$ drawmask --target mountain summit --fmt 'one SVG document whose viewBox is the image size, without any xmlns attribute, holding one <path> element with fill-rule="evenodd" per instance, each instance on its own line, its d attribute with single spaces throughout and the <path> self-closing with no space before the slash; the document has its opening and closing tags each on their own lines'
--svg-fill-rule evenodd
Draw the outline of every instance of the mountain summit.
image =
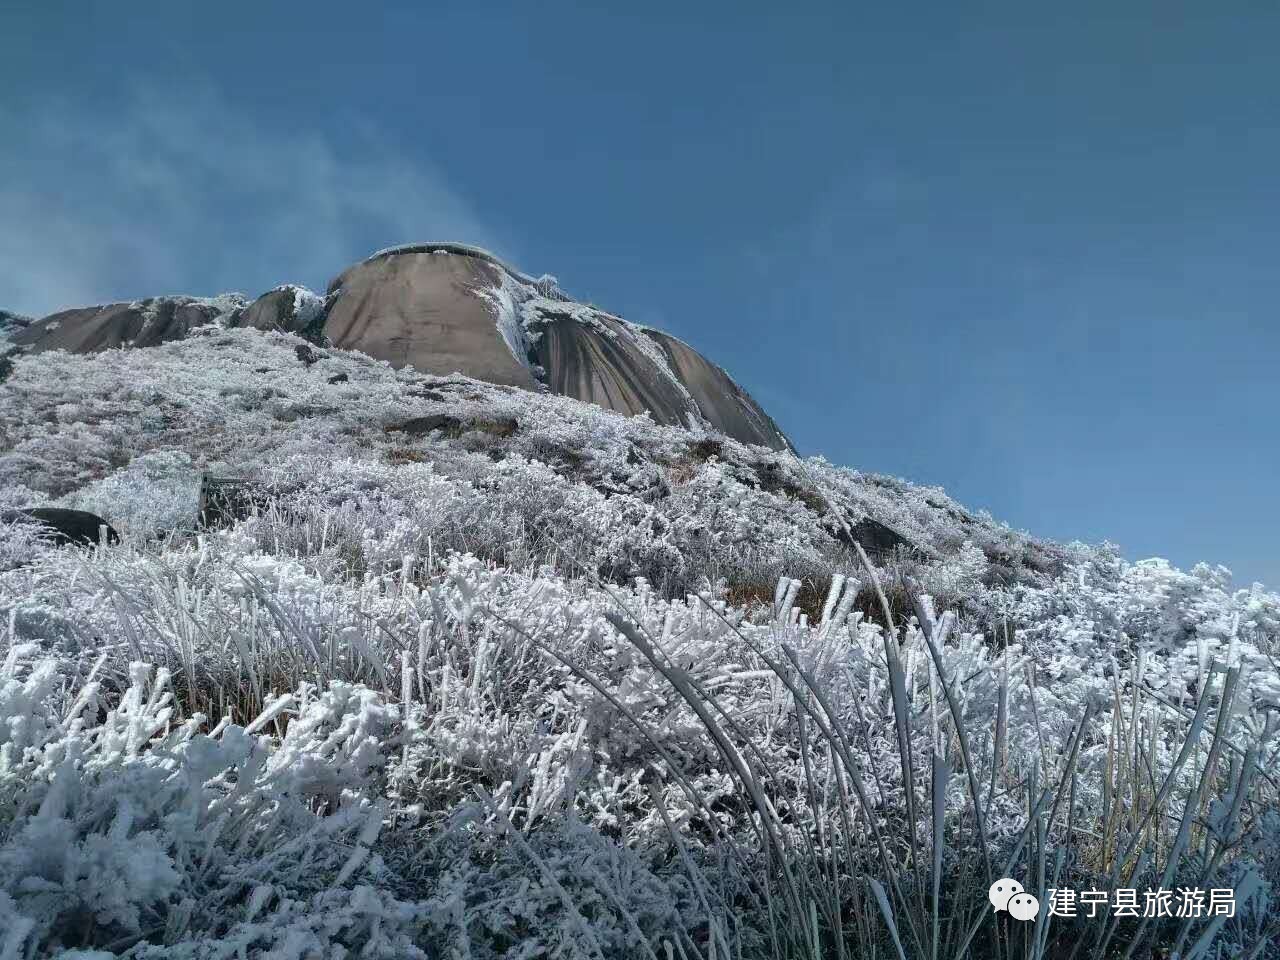
<svg viewBox="0 0 1280 960">
<path fill-rule="evenodd" d="M 388 250 L 346 270 L 324 297 L 286 285 L 257 299 L 165 297 L 34 320 L 0 315 L 0 334 L 35 348 L 0 346 L 0 916 L 8 956 L 203 960 L 208 957 L 601 958 L 712 957 L 909 956 L 945 955 L 995 960 L 1018 917 L 992 919 L 990 889 L 1003 874 L 1041 896 L 1108 885 L 1109 858 L 1126 860 L 1131 889 L 1228 893 L 1234 916 L 1152 917 L 1140 956 L 1172 955 L 1188 929 L 1194 955 L 1244 956 L 1273 931 L 1279 886 L 1280 594 L 1233 587 L 1227 569 L 1126 561 L 1114 547 L 1040 541 L 927 487 L 725 437 L 710 422 L 762 439 L 772 423 L 684 344 L 567 298 L 552 280 L 523 277 L 482 252 L 430 247 Z M 1097 922 L 1082 914 L 1021 928 L 1044 960 L 1096 942 L 1079 960 L 1117 957 L 1140 923 Z"/>
<path fill-rule="evenodd" d="M 195 327 L 207 324 L 285 330 L 334 347 L 357 350 L 393 365 L 438 375 L 459 373 L 485 381 L 576 398 L 632 416 L 646 412 L 659 424 L 706 426 L 742 442 L 788 451 L 792 445 L 765 411 L 721 368 L 672 335 L 628 321 L 567 296 L 552 277 L 528 277 L 485 250 L 463 244 L 437 241 L 385 249 L 354 265 L 332 281 L 324 298 L 292 285 L 281 286 L 252 301 L 234 294 L 214 298 L 164 297 L 61 311 L 31 323 L 12 336 L 15 343 L 32 351 L 59 349 L 82 353 L 127 346 L 150 346 L 184 337 Z"/>
</svg>

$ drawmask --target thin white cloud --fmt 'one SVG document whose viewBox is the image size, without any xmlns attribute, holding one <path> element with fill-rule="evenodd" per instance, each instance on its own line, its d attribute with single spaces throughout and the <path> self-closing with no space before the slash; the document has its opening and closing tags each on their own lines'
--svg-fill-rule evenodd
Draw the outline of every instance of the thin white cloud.
<svg viewBox="0 0 1280 960">
<path fill-rule="evenodd" d="M 399 151 L 366 125 L 340 122 L 325 130 L 299 130 L 284 124 L 268 126 L 245 116 L 210 88 L 177 90 L 137 89 L 118 112 L 96 113 L 68 102 L 48 102 L 38 111 L 0 111 L 0 266 L 0 307 L 40 315 L 62 307 L 173 292 L 210 294 L 229 289 L 255 294 L 279 282 L 301 282 L 320 287 L 349 263 L 384 245 L 430 239 L 457 239 L 501 249 L 480 218 L 438 170 Z"/>
</svg>

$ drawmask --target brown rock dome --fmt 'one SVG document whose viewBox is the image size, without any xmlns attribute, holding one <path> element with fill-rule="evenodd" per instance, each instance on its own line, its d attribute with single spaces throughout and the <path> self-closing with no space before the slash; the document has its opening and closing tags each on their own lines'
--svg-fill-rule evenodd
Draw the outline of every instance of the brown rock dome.
<svg viewBox="0 0 1280 960">
<path fill-rule="evenodd" d="M 535 389 L 537 384 L 521 342 L 508 343 L 495 320 L 496 306 L 488 300 L 493 291 L 502 290 L 505 270 L 484 257 L 424 247 L 378 254 L 346 270 L 330 284 L 324 335 L 335 347 L 358 350 L 397 367 L 411 366 L 423 372 L 442 375 L 458 372 L 484 381 Z"/>
<path fill-rule="evenodd" d="M 391 363 L 441 375 L 458 372 L 478 379 L 568 396 L 631 415 L 647 411 L 656 422 L 684 426 L 701 423 L 740 441 L 788 450 L 791 445 L 773 421 L 726 372 L 679 339 L 569 299 L 549 276 L 536 279 L 518 272 L 484 250 L 456 243 L 428 243 L 387 249 L 348 269 L 331 283 L 324 334 L 334 346 L 361 351 Z"/>
</svg>

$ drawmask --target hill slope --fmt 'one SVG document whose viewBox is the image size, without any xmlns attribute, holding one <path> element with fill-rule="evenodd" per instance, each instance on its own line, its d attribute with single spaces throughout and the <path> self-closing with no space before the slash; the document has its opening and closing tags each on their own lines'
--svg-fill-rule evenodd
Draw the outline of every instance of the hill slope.
<svg viewBox="0 0 1280 960">
<path fill-rule="evenodd" d="M 94 510 L 122 531 L 124 543 L 86 552 L 50 547 L 16 525 L 0 531 L 0 943 L 27 957 L 79 948 L 128 957 L 528 957 L 795 957 L 933 954 L 934 870 L 946 909 L 937 921 L 937 954 L 951 957 L 971 935 L 970 956 L 1055 955 L 1081 943 L 1080 957 L 1113 955 L 1131 943 L 1233 950 L 1267 942 L 1280 870 L 1280 791 L 1272 770 L 1280 745 L 1280 597 L 1261 589 L 1233 590 L 1225 570 L 1124 562 L 1111 548 L 1047 543 L 968 511 L 941 492 L 734 440 L 699 423 L 688 429 L 523 386 L 433 374 L 272 329 L 265 304 L 252 324 L 217 317 L 147 349 L 20 354 L 0 387 L 0 508 L 55 504 Z M 1007 874 L 1048 903 L 1050 887 L 1232 889 L 1236 915 L 1118 921 L 1055 917 L 1035 948 L 1013 921 L 990 919 L 986 888 Z M 196 525 L 201 473 L 243 481 Z M 274 308 L 316 318 L 305 296 L 280 290 Z"/>
</svg>

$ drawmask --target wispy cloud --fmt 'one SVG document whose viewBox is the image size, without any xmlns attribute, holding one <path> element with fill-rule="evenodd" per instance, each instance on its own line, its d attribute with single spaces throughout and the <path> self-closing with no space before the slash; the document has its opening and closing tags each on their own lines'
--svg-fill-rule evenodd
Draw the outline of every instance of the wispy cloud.
<svg viewBox="0 0 1280 960">
<path fill-rule="evenodd" d="M 252 120 L 208 87 L 175 91 L 137 89 L 120 111 L 104 115 L 67 102 L 47 102 L 37 110 L 0 110 L 0 300 L 0 307 L 40 315 L 62 307 L 169 292 L 214 293 L 230 289 L 255 294 L 281 281 L 322 285 L 343 267 L 382 245 L 446 237 L 501 248 L 469 204 L 436 168 L 404 154 L 373 129 L 335 120 L 332 129 L 304 130 Z"/>
</svg>

